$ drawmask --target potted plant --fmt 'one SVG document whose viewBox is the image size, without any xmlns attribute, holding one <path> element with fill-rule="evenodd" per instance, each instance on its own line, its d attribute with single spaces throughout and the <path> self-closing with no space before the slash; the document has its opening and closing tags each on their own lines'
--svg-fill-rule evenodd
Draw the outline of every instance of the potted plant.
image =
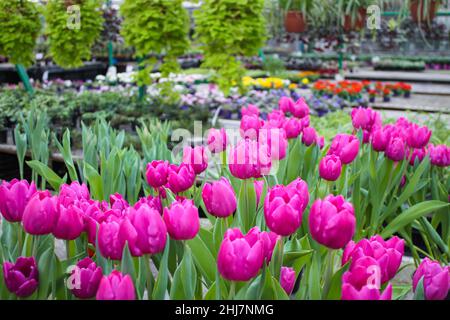
<svg viewBox="0 0 450 320">
<path fill-rule="evenodd" d="M 367 14 L 366 12 L 368 6 L 377 4 L 382 5 L 383 0 L 338 0 L 337 5 L 337 13 L 341 22 L 341 25 L 345 33 L 346 32 L 355 31 L 359 31 L 364 28 Z"/>
<path fill-rule="evenodd" d="M 369 97 L 369 101 L 370 103 L 374 103 L 376 98 L 377 92 L 377 91 L 372 89 L 368 91 Z"/>
<path fill-rule="evenodd" d="M 284 23 L 286 32 L 293 33 L 301 33 L 307 31 L 307 17 L 312 8 L 314 4 L 314 0 L 280 0 L 280 4 L 281 8 L 285 10 L 285 18 Z"/>
<path fill-rule="evenodd" d="M 388 87 L 384 88 L 383 93 L 383 102 L 390 102 L 391 98 L 391 91 Z"/>
<path fill-rule="evenodd" d="M 406 98 L 410 98 L 412 87 L 410 84 L 404 83 L 400 83 L 401 89 L 403 93 L 405 99 Z"/>
<path fill-rule="evenodd" d="M 410 11 L 412 20 L 417 23 L 421 24 L 425 23 L 430 24 L 434 19 L 438 10 L 440 4 L 443 0 L 410 0 L 409 3 Z"/>
</svg>

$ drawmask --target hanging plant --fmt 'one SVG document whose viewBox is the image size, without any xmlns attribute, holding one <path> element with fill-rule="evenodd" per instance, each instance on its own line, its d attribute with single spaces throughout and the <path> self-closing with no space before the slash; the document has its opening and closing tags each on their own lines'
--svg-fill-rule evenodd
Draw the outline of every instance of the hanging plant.
<svg viewBox="0 0 450 320">
<path fill-rule="evenodd" d="M 140 61 L 141 72 L 139 72 L 138 83 L 142 84 L 146 84 L 151 82 L 149 75 L 158 61 L 157 55 L 163 54 L 164 56 L 160 70 L 164 78 L 173 72 L 177 72 L 179 68 L 177 57 L 185 53 L 189 47 L 188 33 L 189 29 L 189 17 L 187 12 L 183 7 L 183 0 L 125 0 L 120 9 L 124 19 L 121 32 L 126 44 L 135 48 L 135 55 Z"/>
<path fill-rule="evenodd" d="M 46 21 L 46 32 L 49 40 L 50 54 L 53 59 L 59 66 L 67 68 L 79 67 L 87 60 L 91 59 L 91 48 L 100 34 L 103 24 L 103 18 L 100 9 L 102 1 L 98 0 L 49 0 L 44 13 Z"/>
<path fill-rule="evenodd" d="M 252 56 L 256 54 L 260 48 L 264 45 L 266 30 L 265 20 L 263 14 L 264 4 L 264 0 L 205 0 L 200 9 L 195 12 L 196 24 L 196 36 L 199 41 L 204 52 L 205 60 L 203 67 L 210 68 L 216 71 L 216 73 L 213 80 L 217 83 L 224 92 L 227 94 L 232 86 L 237 85 L 243 90 L 242 81 L 245 71 L 242 65 L 236 58 L 238 56 Z"/>
<path fill-rule="evenodd" d="M 41 23 L 37 6 L 36 4 L 28 1 L 6 0 L 0 0 L 0 54 L 8 57 L 10 62 L 16 64 L 22 64 L 26 66 L 32 65 L 34 60 L 34 50 L 37 38 L 41 28 Z"/>
</svg>

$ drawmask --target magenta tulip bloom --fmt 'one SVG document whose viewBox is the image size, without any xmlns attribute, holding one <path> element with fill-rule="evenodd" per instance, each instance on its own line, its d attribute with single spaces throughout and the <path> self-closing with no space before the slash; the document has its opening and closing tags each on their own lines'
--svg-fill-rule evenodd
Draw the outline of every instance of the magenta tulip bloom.
<svg viewBox="0 0 450 320">
<path fill-rule="evenodd" d="M 203 172 L 207 169 L 208 165 L 208 159 L 206 151 L 204 147 L 202 146 L 197 146 L 193 148 L 189 147 L 185 147 L 183 151 L 183 163 L 192 167 L 195 173 L 195 174 L 199 174 Z"/>
<path fill-rule="evenodd" d="M 260 145 L 262 144 L 268 146 L 270 155 L 273 160 L 281 160 L 285 158 L 287 153 L 288 146 L 288 142 L 285 131 L 283 129 L 275 128 L 264 128 L 259 131 L 258 141 Z"/>
<path fill-rule="evenodd" d="M 255 140 L 257 139 L 259 132 L 259 131 L 263 125 L 263 121 L 258 118 L 257 116 L 253 115 L 246 115 L 242 117 L 240 124 L 240 131 L 241 137 L 250 139 Z"/>
<path fill-rule="evenodd" d="M 297 118 L 303 118 L 309 115 L 309 107 L 303 97 L 300 98 L 300 99 L 296 101 L 291 110 L 292 115 Z"/>
<path fill-rule="evenodd" d="M 433 146 L 435 145 L 430 144 L 428 150 L 430 157 L 431 163 L 436 166 L 443 167 L 445 167 L 450 166 L 450 147 L 443 145 Z"/>
<path fill-rule="evenodd" d="M 202 198 L 206 208 L 209 213 L 214 216 L 223 218 L 231 215 L 235 212 L 237 205 L 236 196 L 233 188 L 227 178 L 222 177 L 219 181 L 215 181 L 211 183 L 206 183 L 203 188 L 202 193 Z"/>
<path fill-rule="evenodd" d="M 131 222 L 135 229 L 137 234 L 137 238 L 135 242 L 135 251 L 138 250 L 138 255 L 147 254 L 156 254 L 163 251 L 165 247 L 167 239 L 167 229 L 163 220 L 158 211 L 143 203 L 138 209 L 131 211 L 130 218 Z"/>
<path fill-rule="evenodd" d="M 60 190 L 58 198 L 59 200 L 59 204 L 67 207 L 75 203 L 82 201 L 89 201 L 90 197 L 89 191 L 87 187 L 84 183 L 80 185 L 78 181 L 73 181 L 70 185 L 64 184 L 60 187 Z"/>
<path fill-rule="evenodd" d="M 342 279 L 342 283 L 350 283 L 355 289 L 360 290 L 365 286 L 371 286 L 379 289 L 381 286 L 381 268 L 378 263 L 375 259 L 369 256 L 364 256 L 352 262 L 348 271 L 343 274 Z"/>
<path fill-rule="evenodd" d="M 83 211 L 78 206 L 74 205 L 69 205 L 67 208 L 60 204 L 59 208 L 59 212 L 53 230 L 53 234 L 56 238 L 66 240 L 74 240 L 79 237 L 84 230 L 85 227 L 83 219 Z"/>
<path fill-rule="evenodd" d="M 345 201 L 344 197 L 340 195 L 338 196 L 329 195 L 322 200 L 318 199 L 315 201 L 311 208 L 309 216 L 309 225 L 312 238 L 319 243 L 331 249 L 339 249 L 344 247 L 352 238 L 355 232 L 356 224 L 356 220 L 353 207 L 351 203 Z"/>
<path fill-rule="evenodd" d="M 271 261 L 273 252 L 275 247 L 277 243 L 281 238 L 282 237 L 273 232 L 260 232 L 259 235 L 260 240 L 263 242 L 265 260 L 268 265 L 270 261 Z"/>
<path fill-rule="evenodd" d="M 332 155 L 328 155 L 321 160 L 319 166 L 319 173 L 321 177 L 322 178 L 328 181 L 336 181 L 339 177 L 341 173 L 342 169 L 342 164 L 338 156 Z"/>
<path fill-rule="evenodd" d="M 27 297 L 33 294 L 37 288 L 39 279 L 39 274 L 36 262 L 34 257 L 18 257 L 15 264 L 10 262 L 3 262 L 3 276 L 5 283 L 6 287 L 9 291 L 17 296 L 22 298 Z"/>
<path fill-rule="evenodd" d="M 107 276 L 103 276 L 98 289 L 96 296 L 96 300 L 136 300 L 135 288 L 132 279 L 129 275 L 122 275 L 122 273 L 114 269 L 111 274 Z"/>
<path fill-rule="evenodd" d="M 359 140 L 355 136 L 346 134 L 338 134 L 333 140 L 327 155 L 335 154 L 334 155 L 338 156 L 343 164 L 348 164 L 352 162 L 357 157 L 359 150 Z"/>
<path fill-rule="evenodd" d="M 193 168 L 189 165 L 183 164 L 178 165 L 170 164 L 168 171 L 168 187 L 172 192 L 177 193 L 183 192 L 189 189 L 194 185 L 196 176 Z"/>
<path fill-rule="evenodd" d="M 287 294 L 289 295 L 291 294 L 295 284 L 296 278 L 295 270 L 293 268 L 283 267 L 281 268 L 280 279 L 280 284 Z"/>
<path fill-rule="evenodd" d="M 192 200 L 186 199 L 182 201 L 176 201 L 171 204 L 170 208 L 164 208 L 164 215 L 163 217 L 169 234 L 173 239 L 178 240 L 189 240 L 195 238 L 195 237 L 199 231 L 200 225 L 200 221 L 197 206 L 196 208 Z"/>
<path fill-rule="evenodd" d="M 27 204 L 31 198 L 37 191 L 35 184 L 32 181 L 30 185 L 27 180 L 20 180 L 15 179 L 9 182 L 3 181 L 0 186 L 0 214 L 8 221 L 13 223 L 16 222 L 21 222 L 24 211 Z"/>
<path fill-rule="evenodd" d="M 242 117 L 247 116 L 254 116 L 259 117 L 260 113 L 260 111 L 258 107 L 254 105 L 250 104 L 246 107 L 242 107 L 241 110 Z"/>
<path fill-rule="evenodd" d="M 303 207 L 302 201 L 300 197 L 293 188 L 292 188 L 279 185 L 272 188 L 267 194 L 264 205 L 264 212 L 266 223 L 270 230 L 281 236 L 288 236 L 294 233 L 299 227 L 302 221 Z"/>
<path fill-rule="evenodd" d="M 421 127 L 416 124 L 412 123 L 409 127 L 409 132 L 408 130 L 407 142 L 410 147 L 420 149 L 425 147 L 428 143 L 430 139 L 432 133 L 430 129 L 426 126 Z"/>
<path fill-rule="evenodd" d="M 342 288 L 342 300 L 392 300 L 392 286 L 390 283 L 383 292 L 380 292 L 380 289 L 369 286 L 365 286 L 359 290 L 355 289 L 350 283 L 343 283 Z"/>
<path fill-rule="evenodd" d="M 450 267 L 448 266 L 441 267 L 438 261 L 433 261 L 426 257 L 421 263 L 415 272 L 413 276 L 413 288 L 415 292 L 421 278 L 423 278 L 423 286 L 426 300 L 443 300 L 447 297 L 450 287 Z"/>
<path fill-rule="evenodd" d="M 291 112 L 294 108 L 295 103 L 294 102 L 291 98 L 284 96 L 279 100 L 279 108 L 282 112 L 286 113 Z"/>
<path fill-rule="evenodd" d="M 260 202 L 261 198 L 261 195 L 263 191 L 264 184 L 264 180 L 256 180 L 254 181 L 254 185 L 256 196 L 256 205 L 258 206 Z"/>
<path fill-rule="evenodd" d="M 286 137 L 289 139 L 294 139 L 298 137 L 302 131 L 302 125 L 300 121 L 298 119 L 294 118 L 289 118 L 291 119 L 286 119 L 282 127 L 285 131 L 286 133 Z"/>
<path fill-rule="evenodd" d="M 72 274 L 75 280 L 75 283 L 72 283 L 73 287 L 71 291 L 74 296 L 80 299 L 89 299 L 95 297 L 99 286 L 103 276 L 102 272 L 102 268 L 97 266 L 93 260 L 87 257 L 77 263 L 76 267 Z"/>
<path fill-rule="evenodd" d="M 303 129 L 302 137 L 302 141 L 306 146 L 310 146 L 318 141 L 318 136 L 316 130 L 312 127 L 307 127 Z"/>
<path fill-rule="evenodd" d="M 118 193 L 114 193 L 116 194 L 110 195 L 110 205 L 112 210 L 117 210 L 121 212 L 125 210 L 130 206 L 128 202 L 124 199 L 122 195 Z"/>
<path fill-rule="evenodd" d="M 382 123 L 381 116 L 379 112 L 377 112 L 370 108 L 358 107 L 360 108 L 353 108 L 351 114 L 353 127 L 356 129 L 362 129 L 370 133 L 375 129 L 381 127 Z"/>
<path fill-rule="evenodd" d="M 265 125 L 266 127 L 275 128 L 282 128 L 283 125 L 286 120 L 285 114 L 280 110 L 274 110 L 268 114 L 267 117 L 267 121 Z"/>
<path fill-rule="evenodd" d="M 109 216 L 107 221 L 100 223 L 98 234 L 98 244 L 100 252 L 104 257 L 114 260 L 121 260 L 124 247 L 127 241 L 131 253 L 136 256 L 140 253 L 136 251 L 135 243 L 137 238 L 137 232 L 131 224 L 128 218 L 118 218 L 114 216 Z"/>
<path fill-rule="evenodd" d="M 350 241 L 345 248 L 342 259 L 342 264 L 344 264 L 351 259 L 352 261 L 356 261 L 362 257 L 368 256 L 375 259 L 380 267 L 381 271 L 381 283 L 385 283 L 393 278 L 396 274 L 401 264 L 401 262 L 404 252 L 404 240 L 397 237 L 393 237 L 387 241 L 383 240 L 379 235 L 370 238 L 370 240 L 366 239 L 363 239 L 357 243 Z"/>
<path fill-rule="evenodd" d="M 168 167 L 169 165 L 168 161 L 159 160 L 155 160 L 148 164 L 147 163 L 146 174 L 147 183 L 154 188 L 158 188 L 165 185 L 167 183 L 168 173 Z"/>
<path fill-rule="evenodd" d="M 223 278 L 233 281 L 247 281 L 255 277 L 263 265 L 264 259 L 264 246 L 262 241 L 252 233 L 250 233 L 244 236 L 239 229 L 229 229 L 226 232 L 218 253 L 217 263 L 218 265 L 218 269 Z"/>
<path fill-rule="evenodd" d="M 422 161 L 425 157 L 427 153 L 427 150 L 424 148 L 420 149 L 413 149 L 409 163 L 411 164 L 409 165 L 414 165 L 417 158 L 418 163 L 422 162 Z"/>
<path fill-rule="evenodd" d="M 399 136 L 394 136 L 396 137 L 392 137 L 387 146 L 386 149 L 385 153 L 388 158 L 392 160 L 397 162 L 405 159 L 407 152 L 407 147 L 405 141 Z"/>
<path fill-rule="evenodd" d="M 235 147 L 230 149 L 229 156 L 229 168 L 232 175 L 237 178 L 241 179 L 258 178 L 269 173 L 271 166 L 271 157 L 267 145 L 262 145 L 253 140 L 246 139 L 240 141 Z"/>
<path fill-rule="evenodd" d="M 23 227 L 26 232 L 33 235 L 43 235 L 52 233 L 58 217 L 58 211 L 57 206 L 58 198 L 54 196 L 53 197 L 49 191 L 38 191 L 30 200 L 25 208 L 23 216 Z"/>
<path fill-rule="evenodd" d="M 287 187 L 289 191 L 290 194 L 294 193 L 297 194 L 300 200 L 300 205 L 299 209 L 303 211 L 305 210 L 309 202 L 309 194 L 308 187 L 307 183 L 300 178 L 297 178 L 297 179 L 291 182 Z"/>
<path fill-rule="evenodd" d="M 382 152 L 384 152 L 390 140 L 391 134 L 393 130 L 394 130 L 392 125 L 387 125 L 387 126 L 380 128 L 375 129 L 372 133 L 371 137 L 371 141 L 372 147 L 375 151 Z"/>
<path fill-rule="evenodd" d="M 227 135 L 225 130 L 226 129 L 222 128 L 219 130 L 213 128 L 209 130 L 207 138 L 207 143 L 208 147 L 212 154 L 213 153 L 218 153 L 222 152 L 226 149 L 228 141 Z"/>
</svg>

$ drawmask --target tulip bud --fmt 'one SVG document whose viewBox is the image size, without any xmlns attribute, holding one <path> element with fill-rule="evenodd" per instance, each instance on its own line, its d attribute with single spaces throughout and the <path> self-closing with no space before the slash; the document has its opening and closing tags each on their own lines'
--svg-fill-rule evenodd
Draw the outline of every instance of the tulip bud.
<svg viewBox="0 0 450 320">
<path fill-rule="evenodd" d="M 428 143 L 430 139 L 432 133 L 430 129 L 426 126 L 421 127 L 414 123 L 409 126 L 409 133 L 407 137 L 407 142 L 410 147 L 420 149 L 425 147 Z"/>
<path fill-rule="evenodd" d="M 146 174 L 147 183 L 154 188 L 158 188 L 166 184 L 167 183 L 168 173 L 168 168 L 169 164 L 168 161 L 159 160 L 155 160 L 148 164 L 147 163 Z"/>
<path fill-rule="evenodd" d="M 406 145 L 404 141 L 401 137 L 397 136 L 396 137 L 392 137 L 387 146 L 386 149 L 385 153 L 388 158 L 394 161 L 400 161 L 405 159 L 407 150 Z"/>
<path fill-rule="evenodd" d="M 205 184 L 202 191 L 202 198 L 206 208 L 209 213 L 214 216 L 224 218 L 229 216 L 233 214 L 237 207 L 236 196 L 234 191 L 230 183 L 226 178 L 222 177 L 219 181 L 214 182 Z"/>
<path fill-rule="evenodd" d="M 239 229 L 229 229 L 226 232 L 218 253 L 217 263 L 218 265 L 218 269 L 223 278 L 233 281 L 247 281 L 256 276 L 263 265 L 264 259 L 264 253 L 263 242 L 252 234 L 244 236 Z"/>
<path fill-rule="evenodd" d="M 23 227 L 26 232 L 33 235 L 43 235 L 52 233 L 58 217 L 57 201 L 58 202 L 57 197 L 51 195 L 49 191 L 38 191 L 30 200 L 25 208 L 23 216 Z"/>
<path fill-rule="evenodd" d="M 196 176 L 193 169 L 190 165 L 182 164 L 178 165 L 170 164 L 168 171 L 168 187 L 172 192 L 177 193 L 183 192 L 189 189 L 194 185 Z"/>
<path fill-rule="evenodd" d="M 301 123 L 298 119 L 294 118 L 290 118 L 285 121 L 282 127 L 285 131 L 286 133 L 286 137 L 289 139 L 294 139 L 298 137 L 302 131 L 302 127 Z"/>
<path fill-rule="evenodd" d="M 75 277 L 76 281 L 79 281 L 79 283 L 75 283 L 75 287 L 71 289 L 72 294 L 76 297 L 80 299 L 89 299 L 95 297 L 99 286 L 102 279 L 102 268 L 97 266 L 93 260 L 89 258 L 85 258 L 78 262 L 75 269 L 72 273 Z"/>
<path fill-rule="evenodd" d="M 321 160 L 319 166 L 319 173 L 322 178 L 328 181 L 336 181 L 339 177 L 341 173 L 342 169 L 342 164 L 338 156 L 332 155 L 328 155 Z"/>
<path fill-rule="evenodd" d="M 438 261 L 433 261 L 426 257 L 421 263 L 415 272 L 413 276 L 413 288 L 415 292 L 421 278 L 423 278 L 423 286 L 426 300 L 445 300 L 448 294 L 450 287 L 450 267 L 448 266 L 441 267 Z"/>
<path fill-rule="evenodd" d="M 34 257 L 20 257 L 16 259 L 16 263 L 6 262 L 3 263 L 3 276 L 5 283 L 6 287 L 10 292 L 15 294 L 16 296 L 24 298 L 32 295 L 37 288 L 39 279 L 39 274 L 36 262 Z"/>
<path fill-rule="evenodd" d="M 346 134 L 338 134 L 333 140 L 327 155 L 334 155 L 338 156 L 343 164 L 347 164 L 351 163 L 355 159 L 358 154 L 359 150 L 359 140 L 355 136 Z"/>
<path fill-rule="evenodd" d="M 53 230 L 53 234 L 56 238 L 66 240 L 74 240 L 79 237 L 84 230 L 83 212 L 80 208 L 75 205 L 69 205 L 67 208 L 60 204 L 59 208 L 59 212 Z"/>
<path fill-rule="evenodd" d="M 210 129 L 208 133 L 207 140 L 208 147 L 212 154 L 213 153 L 218 153 L 222 152 L 226 149 L 228 140 L 226 132 L 224 128 L 222 128 L 219 130 L 213 128 L 211 129 Z"/>
<path fill-rule="evenodd" d="M 292 111 L 290 110 L 293 110 L 295 102 L 294 104 L 294 102 L 291 98 L 284 96 L 279 100 L 279 108 L 282 112 L 287 113 Z"/>
<path fill-rule="evenodd" d="M 122 275 L 122 273 L 114 269 L 111 274 L 107 276 L 103 276 L 98 289 L 96 296 L 96 300 L 136 300 L 135 288 L 132 279 L 129 275 Z"/>
<path fill-rule="evenodd" d="M 445 145 L 441 145 L 435 146 L 431 144 L 430 145 L 428 151 L 430 156 L 431 164 L 436 165 L 434 166 L 445 167 L 450 166 L 450 148 Z"/>
<path fill-rule="evenodd" d="M 391 135 L 393 131 L 393 126 L 389 125 L 386 126 L 382 128 L 379 128 L 375 129 L 372 133 L 371 139 L 372 147 L 375 151 L 382 152 L 384 152 L 390 140 Z"/>
<path fill-rule="evenodd" d="M 309 107 L 303 97 L 300 98 L 300 99 L 296 101 L 294 105 L 292 106 L 291 111 L 292 115 L 297 118 L 303 118 L 309 115 Z"/>
<path fill-rule="evenodd" d="M 356 224 L 356 220 L 353 207 L 351 203 L 345 201 L 344 197 L 340 195 L 338 196 L 329 195 L 324 200 L 318 199 L 313 203 L 310 211 L 309 220 L 310 231 L 313 239 L 319 243 L 332 249 L 336 249 L 343 248 L 352 238 L 355 232 Z"/>
<path fill-rule="evenodd" d="M 200 221 L 199 217 L 198 210 L 195 206 L 192 200 L 186 200 L 180 201 L 176 201 L 171 204 L 170 208 L 164 208 L 164 215 L 163 217 L 169 234 L 173 239 L 178 240 L 188 240 L 192 239 L 196 236 L 199 231 L 200 225 Z"/>
<path fill-rule="evenodd" d="M 24 211 L 27 204 L 31 198 L 37 191 L 34 182 L 29 183 L 25 180 L 20 180 L 15 179 L 10 182 L 3 181 L 0 186 L 0 214 L 8 221 L 13 223 L 16 222 L 21 222 Z"/>
<path fill-rule="evenodd" d="M 291 294 L 295 284 L 296 278 L 295 270 L 293 268 L 283 267 L 281 269 L 280 278 L 280 282 L 281 286 L 285 291 L 289 296 Z"/>
<path fill-rule="evenodd" d="M 303 129 L 302 138 L 302 143 L 306 145 L 306 146 L 310 146 L 318 141 L 318 138 L 316 130 L 312 127 L 307 127 Z"/>
</svg>

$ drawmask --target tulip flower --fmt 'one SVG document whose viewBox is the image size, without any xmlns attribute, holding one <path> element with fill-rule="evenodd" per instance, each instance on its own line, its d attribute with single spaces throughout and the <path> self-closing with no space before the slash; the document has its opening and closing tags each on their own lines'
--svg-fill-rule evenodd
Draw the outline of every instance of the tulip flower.
<svg viewBox="0 0 450 320">
<path fill-rule="evenodd" d="M 58 198 L 51 195 L 50 191 L 38 191 L 29 201 L 24 211 L 23 218 L 23 227 L 26 232 L 33 235 L 43 235 L 52 233 L 58 217 L 58 211 L 57 206 Z"/>
<path fill-rule="evenodd" d="M 254 116 L 259 117 L 260 113 L 260 111 L 258 107 L 254 105 L 250 104 L 246 107 L 241 108 L 241 111 L 242 117 L 247 116 Z"/>
<path fill-rule="evenodd" d="M 264 258 L 264 244 L 260 239 L 251 234 L 244 236 L 239 229 L 230 229 L 226 231 L 218 253 L 217 263 L 219 272 L 225 279 L 233 281 L 247 281 L 255 277 L 263 266 Z"/>
<path fill-rule="evenodd" d="M 183 192 L 189 189 L 194 185 L 196 176 L 193 168 L 189 165 L 184 164 L 178 165 L 171 164 L 168 168 L 168 187 L 172 192 L 177 193 Z"/>
<path fill-rule="evenodd" d="M 420 163 L 425 157 L 427 153 L 427 150 L 424 148 L 420 149 L 413 149 L 409 163 L 413 166 L 415 163 L 417 158 L 417 162 Z"/>
<path fill-rule="evenodd" d="M 242 138 L 248 138 L 254 140 L 256 140 L 258 136 L 259 131 L 263 125 L 263 121 L 258 118 L 257 116 L 253 115 L 246 115 L 242 117 L 240 124 L 240 133 Z"/>
<path fill-rule="evenodd" d="M 286 119 L 282 127 L 285 131 L 286 133 L 286 137 L 289 139 L 294 139 L 298 137 L 302 131 L 302 125 L 300 121 L 298 119 L 294 118 L 289 118 L 291 119 Z"/>
<path fill-rule="evenodd" d="M 360 108 L 353 108 L 351 114 L 353 127 L 356 129 L 362 129 L 370 133 L 375 129 L 381 127 L 382 123 L 381 116 L 379 112 L 377 112 L 370 108 L 358 107 Z"/>
<path fill-rule="evenodd" d="M 302 96 L 300 99 L 295 102 L 295 103 L 291 108 L 291 112 L 294 117 L 299 118 L 303 118 L 309 115 L 309 108 L 304 98 Z"/>
<path fill-rule="evenodd" d="M 258 142 L 261 144 L 268 146 L 270 155 L 273 160 L 281 160 L 285 158 L 287 153 L 288 146 L 288 142 L 285 131 L 283 129 L 275 128 L 264 128 L 259 131 Z"/>
<path fill-rule="evenodd" d="M 362 257 L 367 256 L 374 258 L 380 267 L 381 271 L 381 283 L 385 283 L 393 278 L 399 269 L 404 252 L 404 240 L 397 237 L 393 237 L 387 241 L 383 240 L 380 235 L 371 237 L 370 239 L 363 239 L 357 243 L 350 241 L 345 248 L 342 259 L 342 263 L 343 265 L 350 260 L 355 261 Z"/>
<path fill-rule="evenodd" d="M 299 209 L 303 211 L 305 210 L 309 202 L 309 196 L 308 187 L 307 183 L 300 178 L 297 178 L 297 179 L 291 182 L 287 187 L 287 188 L 292 196 L 293 193 L 297 194 L 300 200 L 300 205 Z"/>
<path fill-rule="evenodd" d="M 10 292 L 15 294 L 16 296 L 24 298 L 30 296 L 34 293 L 38 286 L 39 274 L 36 262 L 34 257 L 18 257 L 15 263 L 7 262 L 3 262 L 3 276 L 5 283 L 6 287 Z"/>
<path fill-rule="evenodd" d="M 279 108 L 282 112 L 286 113 L 291 112 L 294 108 L 294 102 L 291 98 L 284 96 L 279 101 Z"/>
<path fill-rule="evenodd" d="M 286 118 L 284 114 L 281 110 L 274 110 L 267 115 L 268 120 L 266 124 L 270 127 L 273 128 L 282 128 L 283 125 L 286 120 Z"/>
<path fill-rule="evenodd" d="M 79 237 L 84 230 L 85 227 L 83 219 L 83 211 L 77 206 L 72 204 L 67 207 L 65 207 L 62 205 L 59 206 L 59 211 L 53 230 L 53 234 L 56 238 L 66 240 L 74 240 Z"/>
<path fill-rule="evenodd" d="M 306 116 L 300 119 L 300 123 L 302 127 L 302 128 L 306 128 L 310 126 L 310 119 L 309 115 Z"/>
<path fill-rule="evenodd" d="M 124 247 L 126 242 L 128 241 L 130 251 L 136 255 L 138 255 L 135 250 L 135 243 L 137 236 L 136 232 L 130 224 L 129 219 L 119 218 L 111 216 L 104 222 L 100 223 L 98 234 L 98 239 L 97 239 L 100 252 L 104 257 L 114 260 L 121 260 Z"/>
<path fill-rule="evenodd" d="M 268 265 L 270 261 L 271 261 L 273 252 L 275 247 L 277 243 L 281 238 L 282 237 L 273 232 L 260 232 L 259 235 L 260 240 L 263 242 L 264 248 L 264 252 L 265 260 Z"/>
<path fill-rule="evenodd" d="M 60 190 L 58 199 L 58 203 L 63 206 L 67 207 L 77 202 L 84 201 L 89 201 L 90 197 L 89 191 L 87 187 L 84 183 L 80 185 L 78 181 L 73 181 L 70 185 L 64 184 L 60 187 Z"/>
<path fill-rule="evenodd" d="M 410 147 L 420 149 L 425 147 L 428 143 L 430 139 L 432 133 L 430 129 L 426 126 L 421 127 L 416 124 L 412 123 L 409 127 L 409 132 L 408 130 L 407 142 Z"/>
<path fill-rule="evenodd" d="M 150 195 L 147 197 L 141 197 L 137 203 L 135 203 L 134 207 L 137 211 L 143 205 L 147 205 L 151 208 L 157 211 L 161 214 L 162 214 L 162 209 L 163 211 L 161 200 L 159 197 L 154 197 Z"/>
<path fill-rule="evenodd" d="M 307 127 L 303 129 L 302 138 L 302 143 L 306 145 L 306 146 L 310 146 L 318 141 L 318 136 L 316 130 L 312 127 Z"/>
<path fill-rule="evenodd" d="M 296 278 L 295 270 L 293 268 L 283 267 L 281 269 L 280 278 L 280 282 L 281 286 L 285 291 L 289 296 L 291 294 L 295 284 Z"/>
<path fill-rule="evenodd" d="M 154 188 L 158 188 L 165 185 L 167 183 L 168 173 L 168 167 L 169 165 L 168 161 L 159 160 L 155 160 L 148 164 L 147 163 L 146 174 L 147 183 Z"/>
<path fill-rule="evenodd" d="M 210 183 L 205 183 L 202 192 L 202 198 L 206 208 L 209 213 L 214 216 L 223 218 L 227 217 L 231 215 L 235 212 L 237 205 L 236 196 L 233 188 L 227 178 L 222 177 L 219 181 L 217 181 Z"/>
<path fill-rule="evenodd" d="M 16 222 L 21 222 L 24 211 L 27 204 L 31 198 L 37 191 L 34 182 L 29 183 L 25 180 L 20 180 L 15 179 L 9 182 L 3 181 L 0 186 L 0 214 L 8 221 L 13 223 Z"/>
<path fill-rule="evenodd" d="M 202 146 L 197 146 L 193 148 L 189 147 L 185 147 L 183 151 L 183 163 L 192 167 L 195 173 L 195 174 L 199 174 L 203 172 L 207 169 L 208 165 L 208 159 L 207 154 L 204 147 Z"/>
<path fill-rule="evenodd" d="M 259 144 L 257 141 L 246 139 L 240 141 L 235 147 L 230 149 L 229 158 L 229 168 L 232 175 L 237 178 L 241 179 L 258 178 L 269 173 L 271 166 L 271 158 L 268 146 Z"/>
<path fill-rule="evenodd" d="M 342 164 L 338 156 L 332 155 L 328 155 L 321 160 L 319 166 L 319 173 L 321 177 L 322 178 L 328 181 L 336 181 L 339 177 L 341 173 L 342 169 Z"/>
<path fill-rule="evenodd" d="M 121 194 L 117 193 L 110 195 L 110 201 L 111 209 L 121 211 L 121 212 L 125 210 L 129 207 L 129 203 L 125 200 Z"/>
<path fill-rule="evenodd" d="M 294 233 L 299 227 L 301 223 L 303 211 L 302 208 L 303 205 L 300 197 L 292 188 L 279 185 L 272 188 L 267 194 L 264 205 L 264 214 L 266 223 L 270 230 L 282 236 L 288 236 Z"/>
<path fill-rule="evenodd" d="M 312 238 L 319 243 L 331 249 L 339 249 L 344 247 L 352 238 L 355 232 L 356 224 L 356 220 L 353 207 L 351 203 L 345 201 L 344 197 L 340 195 L 338 196 L 329 195 L 322 200 L 318 198 L 312 205 L 309 216 L 309 225 Z"/>
<path fill-rule="evenodd" d="M 383 292 L 380 292 L 380 289 L 369 286 L 365 286 L 360 290 L 355 289 L 350 283 L 343 283 L 342 288 L 342 300 L 392 300 L 392 286 L 390 283 Z"/>
<path fill-rule="evenodd" d="M 132 279 L 129 275 L 122 275 L 122 273 L 114 269 L 111 274 L 107 276 L 103 276 L 98 289 L 96 296 L 96 300 L 135 300 L 136 298 L 135 288 Z"/>
<path fill-rule="evenodd" d="M 426 300 L 445 300 L 448 294 L 450 287 L 450 267 L 448 266 L 441 267 L 438 261 L 433 261 L 426 257 L 421 263 L 415 272 L 413 276 L 413 288 L 415 292 L 419 282 L 422 277 L 423 279 L 423 284 L 424 292 Z"/>
<path fill-rule="evenodd" d="M 392 160 L 397 162 L 405 159 L 407 152 L 407 148 L 406 144 L 403 139 L 399 136 L 393 136 L 387 145 L 385 153 L 388 158 Z"/>
<path fill-rule="evenodd" d="M 342 283 L 350 283 L 355 289 L 360 290 L 365 286 L 369 286 L 375 287 L 379 289 L 381 286 L 381 268 L 377 260 L 369 256 L 364 256 L 352 261 L 349 270 L 344 273 L 342 277 Z"/>
<path fill-rule="evenodd" d="M 260 202 L 261 198 L 261 195 L 263 190 L 264 184 L 264 180 L 254 180 L 254 185 L 256 196 L 256 205 L 258 206 Z"/>
<path fill-rule="evenodd" d="M 178 240 L 188 240 L 192 239 L 196 236 L 199 231 L 200 225 L 200 221 L 197 206 L 196 208 L 192 200 L 186 200 L 180 201 L 176 201 L 171 204 L 170 208 L 164 208 L 164 215 L 163 217 L 169 234 L 173 239 Z"/>
<path fill-rule="evenodd" d="M 76 264 L 75 270 L 73 270 L 72 275 L 74 278 L 73 288 L 71 290 L 72 294 L 76 297 L 80 299 L 89 299 L 95 297 L 99 286 L 103 276 L 102 273 L 102 268 L 97 266 L 93 260 L 89 258 L 85 258 Z"/>
<path fill-rule="evenodd" d="M 163 251 L 165 247 L 167 239 L 167 229 L 165 224 L 158 211 L 143 203 L 139 208 L 131 212 L 130 216 L 130 220 L 137 233 L 137 238 L 135 242 L 135 246 L 140 252 L 135 255 L 150 254 L 156 254 Z"/>
<path fill-rule="evenodd" d="M 225 130 L 226 129 L 222 128 L 219 130 L 213 128 L 209 130 L 207 138 L 207 143 L 208 147 L 212 154 L 213 153 L 218 153 L 222 152 L 226 149 L 228 141 L 227 135 Z"/>
<path fill-rule="evenodd" d="M 450 147 L 443 145 L 433 146 L 435 145 L 430 144 L 428 150 L 430 156 L 431 164 L 436 165 L 434 166 L 445 167 L 450 166 Z"/>
<path fill-rule="evenodd" d="M 359 150 L 359 140 L 355 136 L 346 134 L 338 134 L 333 140 L 327 155 L 334 155 L 338 156 L 343 164 L 347 164 L 351 163 L 355 159 L 358 154 Z"/>
</svg>

